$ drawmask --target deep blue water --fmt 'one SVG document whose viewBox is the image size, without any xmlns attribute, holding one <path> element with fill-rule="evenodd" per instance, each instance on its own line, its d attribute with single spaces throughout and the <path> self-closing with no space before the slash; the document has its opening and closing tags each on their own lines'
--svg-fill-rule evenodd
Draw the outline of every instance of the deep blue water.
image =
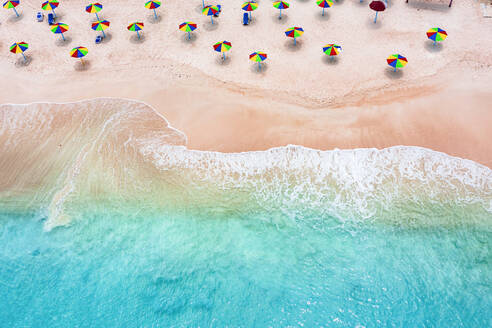
<svg viewBox="0 0 492 328">
<path fill-rule="evenodd" d="M 349 226 L 329 217 L 317 220 L 287 219 L 282 223 L 270 224 L 267 214 L 248 217 L 228 214 L 215 217 L 179 215 L 83 213 L 69 226 L 44 232 L 42 217 L 36 214 L 0 214 L 0 327 L 286 327 L 492 327 L 492 272 L 491 231 L 488 227 L 466 226 L 413 228 L 371 223 Z"/>
</svg>

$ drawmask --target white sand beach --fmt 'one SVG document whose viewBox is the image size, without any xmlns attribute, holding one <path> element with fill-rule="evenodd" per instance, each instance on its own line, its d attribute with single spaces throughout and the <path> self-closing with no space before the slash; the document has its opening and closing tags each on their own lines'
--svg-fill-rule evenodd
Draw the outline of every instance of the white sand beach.
<svg viewBox="0 0 492 328">
<path fill-rule="evenodd" d="M 117 97 L 141 100 L 152 106 L 188 137 L 188 148 L 229 152 L 260 150 L 291 143 L 319 149 L 375 147 L 382 148 L 397 145 L 421 146 L 476 161 L 492 168 L 492 90 L 492 33 L 492 19 L 484 18 L 478 1 L 456 1 L 450 9 L 445 1 L 392 1 L 374 25 L 374 12 L 368 8 L 368 1 L 340 0 L 321 17 L 321 10 L 314 1 L 292 0 L 281 21 L 271 1 L 261 0 L 249 26 L 242 26 L 241 1 L 218 0 L 224 10 L 212 26 L 209 17 L 201 15 L 201 0 L 167 1 L 158 9 L 159 21 L 154 21 L 152 12 L 144 8 L 142 1 L 111 0 L 102 2 L 104 7 L 99 16 L 112 22 L 103 44 L 93 44 L 97 33 L 89 27 L 95 16 L 84 11 L 87 1 L 73 0 L 59 1 L 58 21 L 70 25 L 66 43 L 50 31 L 47 22 L 37 23 L 34 15 L 41 10 L 40 1 L 24 0 L 18 8 L 21 18 L 17 19 L 12 11 L 2 10 L 0 18 L 0 103 L 68 102 L 99 97 Z M 442 27 L 450 37 L 434 47 L 424 33 L 431 27 Z M 394 74 L 385 59 L 394 52 L 408 57 L 408 65 Z M 28 63 L 24 65 L 22 57 L 8 52 L 10 44 L 21 41 L 29 42 Z M 68 54 L 74 46 L 86 46 L 89 50 L 84 67 Z M 265 51 L 269 56 L 261 72 L 247 57 L 254 51 Z M 342 45 L 342 53 L 331 62 L 321 48 L 329 42 Z M 233 43 L 225 62 L 211 46 L 223 39 Z M 283 32 L 290 26 L 302 26 L 306 32 L 295 45 Z M 178 27 L 184 20 L 199 24 L 190 42 Z M 142 41 L 126 28 L 129 23 L 140 20 L 145 23 Z"/>
</svg>

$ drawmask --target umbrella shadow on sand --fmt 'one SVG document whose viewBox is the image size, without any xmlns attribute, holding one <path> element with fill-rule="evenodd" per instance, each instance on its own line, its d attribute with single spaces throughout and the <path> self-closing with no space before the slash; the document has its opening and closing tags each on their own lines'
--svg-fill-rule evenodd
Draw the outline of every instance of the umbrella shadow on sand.
<svg viewBox="0 0 492 328">
<path fill-rule="evenodd" d="M 231 62 L 232 61 L 231 56 L 227 56 L 227 54 L 225 59 L 224 60 L 222 56 L 218 56 L 215 60 L 215 63 L 220 66 L 228 66 Z"/>
<path fill-rule="evenodd" d="M 66 36 L 64 41 L 60 36 L 60 38 L 56 40 L 55 44 L 59 47 L 65 47 L 69 45 L 72 41 L 72 38 L 70 36 Z"/>
<path fill-rule="evenodd" d="M 326 64 L 327 65 L 333 65 L 333 66 L 338 64 L 341 60 L 338 56 L 332 56 L 324 55 L 322 58 L 322 62 Z"/>
<path fill-rule="evenodd" d="M 326 9 L 324 15 L 323 15 L 322 11 L 316 13 L 315 15 L 315 19 L 319 21 L 324 21 L 329 20 L 330 16 L 330 15 Z"/>
<path fill-rule="evenodd" d="M 439 52 L 443 50 L 443 44 L 438 42 L 435 45 L 433 40 L 427 40 L 424 42 L 424 46 L 427 51 L 432 53 Z"/>
<path fill-rule="evenodd" d="M 19 21 L 23 19 L 23 13 L 20 13 L 19 16 L 15 15 L 10 16 L 7 20 L 9 23 L 14 23 Z"/>
<path fill-rule="evenodd" d="M 89 60 L 83 60 L 83 62 L 79 60 L 74 64 L 74 69 L 77 71 L 88 71 L 91 66 L 91 61 Z"/>
<path fill-rule="evenodd" d="M 136 44 L 140 44 L 144 42 L 146 38 L 145 34 L 141 33 L 143 34 L 140 34 L 140 39 L 136 34 L 131 36 L 130 38 L 130 42 Z"/>
<path fill-rule="evenodd" d="M 291 52 L 295 52 L 301 50 L 303 45 L 303 43 L 301 40 L 297 40 L 295 44 L 292 38 L 287 38 L 289 39 L 285 41 L 284 46 L 287 50 Z"/>
<path fill-rule="evenodd" d="M 157 16 L 157 20 L 154 15 L 155 14 L 152 14 L 147 16 L 147 21 L 151 24 L 156 24 L 161 22 L 163 18 L 162 19 L 162 14 L 160 14 Z"/>
<path fill-rule="evenodd" d="M 103 37 L 102 42 L 104 44 L 110 42 L 112 38 L 112 34 L 109 32 L 105 32 L 105 37 Z"/>
<path fill-rule="evenodd" d="M 282 17 L 280 20 L 279 16 L 278 11 L 276 14 L 272 16 L 272 21 L 278 24 L 285 24 L 289 21 L 289 17 L 286 13 L 282 13 Z"/>
<path fill-rule="evenodd" d="M 260 68 L 260 65 L 259 67 L 258 63 L 253 64 L 255 65 L 251 65 L 250 71 L 257 74 L 261 75 L 265 74 L 268 69 L 268 64 L 266 63 L 262 63 Z"/>
<path fill-rule="evenodd" d="M 181 41 L 186 44 L 191 44 L 195 42 L 198 38 L 198 34 L 194 33 L 192 33 L 190 34 L 190 38 L 188 38 L 188 33 L 185 33 L 184 37 L 181 38 Z"/>
<path fill-rule="evenodd" d="M 208 22 L 203 24 L 204 29 L 208 31 L 213 31 L 217 29 L 218 29 L 219 25 L 217 21 L 214 21 L 213 25 L 212 22 L 209 20 Z"/>
<path fill-rule="evenodd" d="M 369 18 L 368 18 L 366 22 L 366 26 L 369 28 L 376 30 L 376 29 L 380 29 L 382 26 L 382 24 L 380 22 L 380 17 L 378 17 L 378 19 L 376 23 L 374 23 L 374 16 L 373 16 Z"/>
<path fill-rule="evenodd" d="M 22 67 L 26 67 L 30 65 L 32 61 L 32 57 L 30 55 L 26 55 L 25 54 L 26 58 L 25 60 L 24 57 L 22 57 L 18 58 L 15 63 L 15 66 L 20 68 Z"/>
<path fill-rule="evenodd" d="M 388 78 L 393 79 L 398 79 L 402 78 L 404 74 L 402 69 L 397 69 L 395 72 L 394 68 L 390 67 L 387 67 L 385 70 L 385 74 Z"/>
</svg>

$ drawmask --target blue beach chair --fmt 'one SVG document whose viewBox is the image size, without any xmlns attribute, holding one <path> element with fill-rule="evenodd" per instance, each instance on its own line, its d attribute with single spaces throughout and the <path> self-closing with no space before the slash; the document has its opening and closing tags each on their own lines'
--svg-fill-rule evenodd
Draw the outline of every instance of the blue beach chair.
<svg viewBox="0 0 492 328">
<path fill-rule="evenodd" d="M 248 13 L 244 13 L 243 16 L 243 25 L 249 25 L 249 15 Z"/>
<path fill-rule="evenodd" d="M 44 20 L 44 16 L 43 13 L 39 12 L 38 12 L 36 16 L 38 22 L 42 22 Z"/>
<path fill-rule="evenodd" d="M 99 35 L 99 36 L 96 37 L 95 42 L 97 44 L 98 44 L 102 43 L 103 39 L 103 37 Z"/>
<path fill-rule="evenodd" d="M 48 24 L 51 25 L 55 23 L 55 19 L 53 14 L 51 13 L 49 14 L 48 15 Z"/>
</svg>

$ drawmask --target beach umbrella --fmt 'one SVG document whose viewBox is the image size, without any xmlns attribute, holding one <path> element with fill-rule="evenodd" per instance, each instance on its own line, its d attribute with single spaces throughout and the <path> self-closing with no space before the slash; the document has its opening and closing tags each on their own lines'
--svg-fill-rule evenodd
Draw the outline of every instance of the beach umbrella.
<svg viewBox="0 0 492 328">
<path fill-rule="evenodd" d="M 10 48 L 10 52 L 14 53 L 15 54 L 22 54 L 24 58 L 24 60 L 27 60 L 26 55 L 25 57 L 24 53 L 29 47 L 30 46 L 26 43 L 24 42 L 20 42 L 18 43 L 14 43 Z"/>
<path fill-rule="evenodd" d="M 103 8 L 102 4 L 98 3 L 93 3 L 87 6 L 86 7 L 86 12 L 90 13 L 94 13 L 95 14 L 98 21 L 100 20 L 98 16 L 98 12 L 102 10 Z"/>
<path fill-rule="evenodd" d="M 161 1 L 149 1 L 145 3 L 145 7 L 148 9 L 152 9 L 154 12 L 155 19 L 157 20 L 157 16 L 156 11 L 155 9 L 160 7 L 161 5 Z"/>
<path fill-rule="evenodd" d="M 67 24 L 61 23 L 55 23 L 50 26 L 52 32 L 56 34 L 61 34 L 62 36 L 63 41 L 65 41 L 65 38 L 63 34 L 64 32 L 68 31 L 69 27 Z"/>
<path fill-rule="evenodd" d="M 179 28 L 180 30 L 188 33 L 188 39 L 191 39 L 191 32 L 195 30 L 197 28 L 197 24 L 192 22 L 185 22 L 181 24 L 180 23 Z"/>
<path fill-rule="evenodd" d="M 252 11 L 256 10 L 258 8 L 258 4 L 255 2 L 245 2 L 244 4 L 243 2 L 242 9 L 245 11 L 249 12 L 250 20 L 252 16 Z"/>
<path fill-rule="evenodd" d="M 296 44 L 296 38 L 301 36 L 304 32 L 304 30 L 300 27 L 291 27 L 285 31 L 285 35 L 288 37 L 290 37 L 294 38 L 294 44 Z"/>
<path fill-rule="evenodd" d="M 394 55 L 390 55 L 387 59 L 387 63 L 392 67 L 394 67 L 394 71 L 396 72 L 396 69 L 399 68 L 404 67 L 408 62 L 408 60 L 403 56 L 399 54 L 392 54 Z"/>
<path fill-rule="evenodd" d="M 284 1 L 277 1 L 273 3 L 273 5 L 274 7 L 280 10 L 279 20 L 280 18 L 281 20 L 281 13 L 282 9 L 288 9 L 290 6 L 290 4 Z"/>
<path fill-rule="evenodd" d="M 130 31 L 134 31 L 137 32 L 137 35 L 140 40 L 140 36 L 139 31 L 143 29 L 144 25 L 144 23 L 142 22 L 135 22 L 131 24 L 126 28 Z"/>
<path fill-rule="evenodd" d="M 376 23 L 377 19 L 378 13 L 383 11 L 386 9 L 386 5 L 385 2 L 381 1 L 372 1 L 369 5 L 369 6 L 372 10 L 376 11 L 375 20 L 374 18 L 374 23 Z"/>
<path fill-rule="evenodd" d="M 261 62 L 267 59 L 267 54 L 263 52 L 254 52 L 248 56 L 251 61 L 257 62 L 259 66 L 260 71 L 261 69 Z"/>
<path fill-rule="evenodd" d="M 70 52 L 70 56 L 74 58 L 80 58 L 80 59 L 83 65 L 83 57 L 84 57 L 88 54 L 88 50 L 86 47 L 78 46 L 80 47 L 73 48 Z"/>
<path fill-rule="evenodd" d="M 316 2 L 318 6 L 323 8 L 322 14 L 324 17 L 324 12 L 325 8 L 331 8 L 329 7 L 333 6 L 333 1 L 329 0 L 319 0 Z"/>
<path fill-rule="evenodd" d="M 13 9 L 17 17 L 19 17 L 19 15 L 15 7 L 17 7 L 20 3 L 20 1 L 18 0 L 9 0 L 11 1 L 6 1 L 3 5 L 4 8 L 7 9 Z"/>
<path fill-rule="evenodd" d="M 216 6 L 207 6 L 202 10 L 202 14 L 205 15 L 210 16 L 212 24 L 214 24 L 213 19 L 214 15 L 218 13 L 219 11 L 218 7 Z"/>
<path fill-rule="evenodd" d="M 442 41 L 446 39 L 447 37 L 447 33 L 446 31 L 442 29 L 437 27 L 438 28 L 432 28 L 427 31 L 427 36 L 430 40 L 434 41 L 434 46 L 438 41 Z"/>
<path fill-rule="evenodd" d="M 94 22 L 93 22 L 91 26 L 93 30 L 98 31 L 102 31 L 103 35 L 103 37 L 106 37 L 104 30 L 108 28 L 110 26 L 110 22 L 106 20 L 102 20 Z"/>
<path fill-rule="evenodd" d="M 55 18 L 56 16 L 56 14 L 54 10 L 56 8 L 59 6 L 59 1 L 55 0 L 49 0 L 47 1 L 42 3 L 41 8 L 46 11 L 47 11 L 51 10 L 53 13 Z"/>
<path fill-rule="evenodd" d="M 214 50 L 218 52 L 221 52 L 223 57 L 223 60 L 225 60 L 225 52 L 229 51 L 232 46 L 231 42 L 225 41 L 221 41 L 223 42 L 219 42 L 213 45 Z"/>
<path fill-rule="evenodd" d="M 342 50 L 341 46 L 340 46 L 336 44 L 328 44 L 323 47 L 323 52 L 329 56 L 333 58 L 333 56 L 337 56 L 340 52 Z"/>
</svg>

